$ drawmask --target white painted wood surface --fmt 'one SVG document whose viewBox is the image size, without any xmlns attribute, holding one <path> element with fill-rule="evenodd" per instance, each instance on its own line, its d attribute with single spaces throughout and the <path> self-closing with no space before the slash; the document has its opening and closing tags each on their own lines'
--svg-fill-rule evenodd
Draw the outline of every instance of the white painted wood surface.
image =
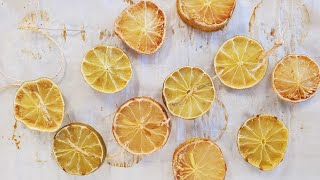
<svg viewBox="0 0 320 180">
<path fill-rule="evenodd" d="M 320 136 L 320 127 L 319 94 L 307 102 L 295 105 L 281 101 L 271 89 L 271 73 L 276 62 L 288 53 L 307 54 L 320 64 L 320 0 L 264 0 L 256 10 L 256 16 L 250 32 L 248 24 L 254 9 L 261 0 L 238 0 L 234 14 L 227 27 L 220 31 L 212 33 L 204 33 L 186 26 L 177 15 L 174 0 L 153 0 L 166 11 L 168 23 L 166 39 L 163 46 L 158 52 L 151 56 L 139 55 L 127 47 L 112 32 L 114 19 L 129 4 L 121 0 L 58 0 L 54 1 L 44 0 L 37 1 L 19 0 L 0 0 L 0 69 L 11 76 L 24 80 L 32 79 L 42 76 L 50 76 L 55 73 L 59 65 L 57 59 L 58 49 L 41 35 L 19 30 L 17 25 L 28 12 L 41 9 L 47 12 L 50 19 L 46 23 L 37 25 L 53 30 L 48 30 L 49 34 L 58 41 L 66 58 L 66 71 L 61 81 L 57 82 L 61 89 L 66 103 L 66 112 L 71 119 L 89 124 L 98 130 L 108 143 L 111 138 L 109 131 L 112 114 L 125 100 L 138 95 L 150 96 L 161 102 L 161 93 L 162 83 L 167 75 L 182 65 L 200 66 L 213 76 L 213 59 L 220 45 L 226 40 L 235 35 L 247 35 L 261 42 L 265 48 L 270 48 L 281 33 L 285 44 L 270 57 L 270 62 L 266 76 L 257 86 L 247 90 L 232 90 L 221 84 L 217 78 L 214 82 L 218 99 L 223 102 L 228 113 L 228 129 L 221 139 L 217 141 L 223 152 L 227 163 L 227 180 L 291 180 L 300 179 L 309 180 L 320 179 L 319 163 L 320 159 L 320 145 L 318 141 Z M 172 179 L 171 158 L 175 147 L 188 138 L 209 135 L 212 139 L 217 134 L 217 130 L 223 126 L 224 110 L 216 103 L 209 113 L 195 122 L 173 119 L 171 136 L 166 146 L 159 151 L 143 158 L 141 162 L 132 168 L 118 168 L 105 164 L 95 172 L 85 177 L 76 177 L 67 174 L 58 167 L 52 156 L 51 145 L 54 133 L 41 133 L 29 130 L 19 122 L 15 133 L 17 141 L 21 141 L 18 150 L 12 138 L 14 121 L 13 112 L 14 88 L 0 92 L 0 179 L 20 180 L 61 179 L 140 179 L 164 180 Z M 283 120 L 289 129 L 290 136 L 288 149 L 283 162 L 271 172 L 262 172 L 245 162 L 237 150 L 236 139 L 238 129 L 245 120 L 256 114 L 271 113 Z M 116 94 L 109 95 L 96 92 L 85 83 L 80 71 L 80 63 L 86 51 L 98 44 L 112 45 L 124 49 L 131 59 L 134 71 L 133 77 L 126 89 Z M 85 40 L 83 42 L 80 31 L 67 31 L 66 41 L 62 36 L 64 26 L 70 30 L 85 30 Z M 1 76 L 1 85 L 15 83 Z M 71 121 L 66 117 L 63 124 L 67 124 Z"/>
</svg>

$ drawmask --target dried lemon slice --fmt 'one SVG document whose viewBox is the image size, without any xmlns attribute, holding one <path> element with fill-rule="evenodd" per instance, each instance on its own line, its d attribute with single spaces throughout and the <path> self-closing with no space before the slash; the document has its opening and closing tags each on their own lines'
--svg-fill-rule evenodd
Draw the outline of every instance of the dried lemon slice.
<svg viewBox="0 0 320 180">
<path fill-rule="evenodd" d="M 307 56 L 299 55 L 290 55 L 283 58 L 276 66 L 273 72 L 273 87 L 277 94 L 284 100 L 291 102 L 301 102 L 313 97 L 318 89 L 320 81 L 320 75 L 319 68 L 318 64 Z"/>
<path fill-rule="evenodd" d="M 119 145 L 130 153 L 138 155 L 149 154 L 158 150 L 163 147 L 166 143 L 168 139 L 170 132 L 170 125 L 167 114 L 164 108 L 156 101 L 151 98 L 147 97 L 136 97 L 129 100 L 122 105 L 117 111 L 114 118 L 112 130 L 115 138 Z"/>
<path fill-rule="evenodd" d="M 207 32 L 216 31 L 222 29 L 228 22 L 233 13 L 236 4 L 236 0 L 222 0 L 224 1 L 218 0 L 177 0 L 177 9 L 178 13 L 183 21 L 192 27 L 204 31 L 209 31 Z"/>
<path fill-rule="evenodd" d="M 166 17 L 163 11 L 157 5 L 150 1 L 141 1 L 135 4 L 124 10 L 116 20 L 115 23 L 115 32 L 129 47 L 133 49 L 139 53 L 146 54 L 151 54 L 157 51 L 163 43 L 165 36 Z"/>
<path fill-rule="evenodd" d="M 98 91 L 105 93 L 114 93 L 119 91 L 125 88 L 131 78 L 132 74 L 132 70 L 130 61 L 127 55 L 120 49 L 115 47 L 105 46 L 100 45 L 88 51 L 85 56 L 81 66 L 81 71 L 87 83 L 93 88 Z"/>
<path fill-rule="evenodd" d="M 14 113 L 15 119 L 22 122 L 29 128 L 35 130 L 49 132 L 56 131 L 62 123 L 64 116 L 64 103 L 62 95 L 58 86 L 51 80 L 47 78 L 41 78 L 36 80 L 24 82 L 17 91 L 16 94 L 14 104 Z"/>
<path fill-rule="evenodd" d="M 220 48 L 214 60 L 216 74 L 220 75 L 218 76 L 222 83 L 229 87 L 236 89 L 242 89 L 249 88 L 257 84 L 264 76 L 266 72 L 268 63 L 265 56 L 261 57 L 265 51 L 263 47 L 256 41 L 247 37 L 243 36 L 235 36 L 224 43 Z"/>
<path fill-rule="evenodd" d="M 173 115 L 186 119 L 193 119 L 201 116 L 206 113 L 210 109 L 215 98 L 215 91 L 213 83 L 209 75 L 201 69 L 197 67 L 191 67 L 187 66 L 179 69 L 175 71 L 165 79 L 163 87 L 163 98 L 164 102 L 168 109 Z"/>
<path fill-rule="evenodd" d="M 188 140 L 180 145 L 175 151 L 173 157 L 172 163 L 173 169 L 173 173 L 176 180 L 222 180 L 225 178 L 227 167 L 226 169 L 226 164 L 222 153 L 219 147 L 213 142 L 207 139 L 201 138 L 194 138 Z"/>
<path fill-rule="evenodd" d="M 243 124 L 239 130 L 238 135 L 238 148 L 240 153 L 247 162 L 258 168 L 262 170 L 271 170 L 277 166 L 282 160 L 284 156 L 287 147 L 288 141 L 288 130 L 285 126 L 282 121 L 278 120 L 278 118 L 270 115 L 258 115 L 248 120 Z"/>
<path fill-rule="evenodd" d="M 105 159 L 106 153 L 106 147 L 103 140 L 101 136 L 95 129 L 88 125 L 80 123 L 72 123 L 60 129 L 54 137 L 53 148 L 54 156 L 59 166 L 66 172 L 73 175 L 86 175 L 91 173 L 98 169 L 103 163 Z"/>
</svg>

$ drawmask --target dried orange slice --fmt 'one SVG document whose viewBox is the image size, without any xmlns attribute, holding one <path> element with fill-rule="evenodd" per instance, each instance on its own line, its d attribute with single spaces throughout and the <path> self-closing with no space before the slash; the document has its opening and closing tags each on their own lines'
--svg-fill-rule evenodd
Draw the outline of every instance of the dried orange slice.
<svg viewBox="0 0 320 180">
<path fill-rule="evenodd" d="M 133 154 L 140 155 L 149 154 L 158 150 L 163 147 L 166 143 L 168 139 L 170 132 L 170 125 L 167 114 L 164 108 L 156 101 L 151 98 L 147 97 L 136 97 L 129 100 L 122 105 L 117 111 L 114 118 L 112 130 L 114 136 L 116 140 L 122 148 Z"/>
<path fill-rule="evenodd" d="M 160 9 L 157 5 L 150 1 L 141 1 L 135 4 L 124 10 L 116 20 L 115 23 L 115 32 L 129 47 L 133 49 L 139 53 L 146 54 L 151 54 L 155 52 L 160 48 L 163 43 L 165 37 L 166 17 L 163 10 Z"/>
<path fill-rule="evenodd" d="M 260 58 L 265 51 L 263 47 L 256 41 L 247 37 L 243 36 L 236 36 L 226 41 L 218 51 L 214 60 L 215 69 L 216 73 L 223 84 L 231 88 L 238 89 L 244 89 L 249 88 L 259 83 L 264 76 L 266 72 L 268 64 L 267 57 Z"/>
<path fill-rule="evenodd" d="M 236 4 L 236 0 L 222 0 L 224 1 L 218 0 L 177 0 L 177 9 L 178 13 L 183 21 L 190 26 L 197 29 L 208 32 L 215 31 L 222 29 L 228 22 L 232 15 Z"/>
<path fill-rule="evenodd" d="M 130 61 L 127 55 L 120 49 L 115 47 L 105 46 L 100 45 L 88 51 L 85 56 L 81 66 L 81 71 L 87 83 L 94 89 L 101 92 L 106 93 L 114 93 L 124 89 L 127 85 L 132 76 L 132 70 Z"/>
<path fill-rule="evenodd" d="M 176 180 L 224 180 L 226 174 L 226 170 L 227 170 L 225 161 L 222 153 L 219 147 L 213 142 L 207 139 L 201 138 L 194 138 L 188 140 L 180 145 L 175 151 L 173 157 L 172 163 L 173 169 L 173 173 Z"/>
<path fill-rule="evenodd" d="M 288 141 L 288 130 L 285 126 L 282 121 L 275 117 L 271 115 L 258 115 L 248 120 L 243 124 L 239 130 L 238 135 L 238 148 L 240 153 L 247 162 L 258 168 L 262 170 L 271 170 L 277 166 L 283 159 L 287 147 Z"/>
<path fill-rule="evenodd" d="M 49 132 L 56 131 L 60 126 L 63 120 L 64 116 L 64 101 L 62 95 L 58 86 L 51 80 L 47 78 L 41 78 L 36 80 L 24 82 L 19 88 L 16 93 L 14 104 L 14 115 L 16 120 L 20 121 L 25 124 L 29 128 L 35 130 Z"/>
<path fill-rule="evenodd" d="M 300 55 L 290 55 L 283 58 L 276 66 L 273 72 L 273 78 L 272 82 L 274 90 L 278 94 L 281 99 L 291 102 L 301 102 L 313 97 L 318 89 L 320 81 L 320 73 L 318 64 L 313 60 L 306 56 Z"/>
<path fill-rule="evenodd" d="M 209 75 L 201 69 L 197 67 L 191 67 L 187 66 L 179 69 L 175 71 L 165 79 L 163 87 L 163 99 L 165 104 L 170 112 L 175 116 L 180 117 L 186 119 L 193 119 L 201 116 L 206 113 L 210 109 L 215 98 L 215 91 L 213 83 Z"/>
<path fill-rule="evenodd" d="M 54 156 L 59 166 L 66 172 L 73 175 L 86 175 L 91 173 L 98 169 L 103 163 L 105 159 L 106 153 L 106 147 L 104 142 L 101 136 L 95 129 L 88 125 L 80 123 L 72 123 L 60 129 L 54 137 L 53 148 Z"/>
</svg>

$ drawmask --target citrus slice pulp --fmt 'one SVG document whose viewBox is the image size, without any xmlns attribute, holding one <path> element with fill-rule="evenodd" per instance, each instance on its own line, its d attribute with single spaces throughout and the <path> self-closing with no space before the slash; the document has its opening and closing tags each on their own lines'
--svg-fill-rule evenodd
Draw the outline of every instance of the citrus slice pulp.
<svg viewBox="0 0 320 180">
<path fill-rule="evenodd" d="M 132 74 L 132 70 L 130 61 L 127 55 L 120 49 L 115 47 L 105 46 L 100 45 L 88 51 L 85 56 L 81 66 L 81 71 L 87 83 L 94 89 L 101 92 L 106 93 L 114 93 L 119 91 L 125 88 L 131 78 Z"/>
<path fill-rule="evenodd" d="M 54 156 L 59 166 L 66 172 L 73 175 L 86 175 L 92 173 L 102 165 L 105 159 L 106 153 L 106 147 L 103 140 L 101 136 L 95 129 L 88 125 L 80 123 L 72 123 L 60 129 L 54 137 L 53 148 Z"/>
<path fill-rule="evenodd" d="M 166 17 L 164 13 L 157 5 L 150 1 L 141 1 L 135 4 L 124 10 L 116 20 L 115 23 L 115 32 L 129 47 L 133 49 L 139 53 L 146 54 L 151 54 L 155 52 L 160 48 L 163 43 L 165 36 Z"/>
<path fill-rule="evenodd" d="M 213 142 L 207 139 L 201 138 L 194 138 L 188 140 L 180 145 L 175 151 L 173 157 L 172 163 L 173 169 L 173 173 L 176 180 L 193 180 L 197 179 L 202 180 L 224 180 L 226 174 L 226 170 L 227 170 L 225 161 L 222 153 L 219 147 Z"/>
<path fill-rule="evenodd" d="M 60 90 L 58 86 L 51 80 L 47 78 L 41 78 L 36 80 L 24 82 L 19 88 L 16 93 L 14 104 L 14 113 L 15 119 L 25 124 L 29 128 L 35 130 L 49 132 L 56 131 L 60 126 L 63 120 L 64 116 L 64 101 Z"/>
<path fill-rule="evenodd" d="M 201 116 L 206 113 L 210 109 L 215 98 L 215 91 L 213 83 L 209 75 L 201 69 L 197 67 L 191 67 L 187 66 L 179 69 L 175 71 L 165 79 L 163 87 L 163 98 L 164 102 L 168 109 L 173 115 L 186 119 L 193 119 Z"/>
<path fill-rule="evenodd" d="M 240 153 L 247 162 L 258 168 L 262 170 L 271 170 L 277 166 L 283 159 L 287 147 L 288 141 L 288 130 L 285 126 L 281 120 L 274 116 L 268 115 L 258 115 L 248 120 L 243 124 L 239 130 L 238 135 L 238 148 Z"/>
<path fill-rule="evenodd" d="M 318 89 L 320 81 L 320 73 L 318 64 L 307 56 L 299 55 L 289 55 L 282 59 L 276 66 L 273 72 L 273 87 L 275 91 L 281 99 L 291 102 L 301 102 L 313 97 Z"/>
<path fill-rule="evenodd" d="M 256 41 L 247 37 L 243 36 L 236 36 L 226 41 L 218 51 L 214 60 L 215 69 L 216 73 L 223 84 L 231 88 L 238 89 L 244 89 L 249 88 L 255 85 L 261 81 L 265 74 L 267 69 L 268 61 L 264 58 L 268 57 L 261 58 L 261 56 L 265 51 L 263 47 Z"/>
<path fill-rule="evenodd" d="M 112 128 L 113 134 L 116 140 L 122 148 L 129 152 L 133 154 L 140 155 L 149 154 L 158 150 L 163 147 L 166 143 L 168 139 L 170 132 L 170 125 L 167 114 L 164 108 L 156 101 L 151 98 L 147 97 L 136 97 L 129 100 L 122 105 L 117 111 L 115 115 Z"/>
</svg>

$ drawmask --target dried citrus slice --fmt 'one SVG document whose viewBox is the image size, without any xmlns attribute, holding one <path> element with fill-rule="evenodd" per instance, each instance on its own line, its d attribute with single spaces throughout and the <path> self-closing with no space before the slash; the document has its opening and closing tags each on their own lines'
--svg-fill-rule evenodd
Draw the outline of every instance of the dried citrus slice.
<svg viewBox="0 0 320 180">
<path fill-rule="evenodd" d="M 41 78 L 36 80 L 24 82 L 19 88 L 16 93 L 14 104 L 14 111 L 15 119 L 22 122 L 29 128 L 34 130 L 50 132 L 55 131 L 58 129 L 62 122 L 64 117 L 64 103 L 62 95 L 58 86 L 51 80 L 47 78 Z"/>
<path fill-rule="evenodd" d="M 222 0 L 224 1 L 218 0 L 177 0 L 177 9 L 178 13 L 183 21 L 192 27 L 204 31 L 209 31 L 207 32 L 216 31 L 222 29 L 228 22 L 233 13 L 236 4 L 236 0 Z"/>
<path fill-rule="evenodd" d="M 129 100 L 122 105 L 117 111 L 114 118 L 112 130 L 115 138 L 119 145 L 130 153 L 138 155 L 149 154 L 158 150 L 163 147 L 166 143 L 170 132 L 170 125 L 167 114 L 164 108 L 156 101 L 151 98 L 147 97 L 136 97 Z"/>
<path fill-rule="evenodd" d="M 307 56 L 299 55 L 290 55 L 283 58 L 276 66 L 273 72 L 273 87 L 276 92 L 279 96 L 281 98 L 287 101 L 292 102 L 301 102 L 313 97 L 318 89 L 320 81 L 320 75 L 319 68 L 318 64 Z"/>
<path fill-rule="evenodd" d="M 173 169 L 173 173 L 176 180 L 224 180 L 226 174 L 226 170 L 227 170 L 225 161 L 222 153 L 219 147 L 213 142 L 207 139 L 201 138 L 194 138 L 188 140 L 180 145 L 175 151 L 173 157 L 172 163 Z"/>
<path fill-rule="evenodd" d="M 115 23 L 115 32 L 129 47 L 133 49 L 139 53 L 146 54 L 151 54 L 157 51 L 163 43 L 165 36 L 166 17 L 163 10 L 160 9 L 157 5 L 150 1 L 141 1 L 135 4 L 124 10 L 116 20 Z"/>
<path fill-rule="evenodd" d="M 265 51 L 263 47 L 256 41 L 247 37 L 243 36 L 235 36 L 224 43 L 220 48 L 214 60 L 215 69 L 216 73 L 223 84 L 229 87 L 236 89 L 242 89 L 249 88 L 257 84 L 263 78 L 265 74 L 267 69 L 268 62 L 265 58 L 260 58 Z"/>
<path fill-rule="evenodd" d="M 239 130 L 238 135 L 238 148 L 241 154 L 245 160 L 254 166 L 262 170 L 271 170 L 277 166 L 282 160 L 284 156 L 287 147 L 288 141 L 288 130 L 283 123 L 276 117 L 269 115 L 258 115 L 248 120 L 243 124 Z"/>
<path fill-rule="evenodd" d="M 88 125 L 80 123 L 72 123 L 60 129 L 54 137 L 53 148 L 54 156 L 59 166 L 66 172 L 73 175 L 86 175 L 91 173 L 98 169 L 103 163 L 105 159 L 106 153 L 106 147 L 104 142 L 101 136 L 95 129 Z"/>
<path fill-rule="evenodd" d="M 119 91 L 125 88 L 131 78 L 132 74 L 132 70 L 130 61 L 127 55 L 120 49 L 115 47 L 105 46 L 100 45 L 88 51 L 85 56 L 81 66 L 81 71 L 87 83 L 93 88 L 98 91 L 105 93 L 114 93 Z"/>
<path fill-rule="evenodd" d="M 173 115 L 186 119 L 193 119 L 201 116 L 206 113 L 210 109 L 215 98 L 215 91 L 213 83 L 209 75 L 201 69 L 197 67 L 191 67 L 187 66 L 179 69 L 175 71 L 165 79 L 163 87 L 163 98 L 164 102 L 168 109 Z"/>
</svg>

